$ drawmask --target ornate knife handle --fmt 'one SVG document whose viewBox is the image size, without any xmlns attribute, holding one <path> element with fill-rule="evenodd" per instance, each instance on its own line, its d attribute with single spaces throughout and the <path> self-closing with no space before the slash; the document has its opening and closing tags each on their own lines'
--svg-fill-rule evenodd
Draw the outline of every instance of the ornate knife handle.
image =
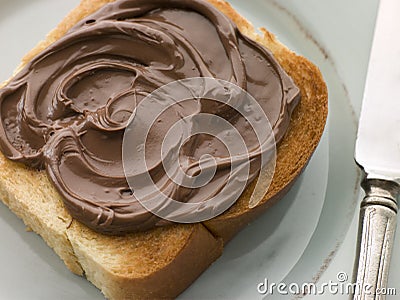
<svg viewBox="0 0 400 300">
<path fill-rule="evenodd" d="M 382 180 L 365 180 L 362 185 L 366 195 L 361 204 L 360 219 L 357 253 L 357 257 L 355 262 L 354 277 L 356 284 L 353 300 L 360 300 L 385 299 L 385 295 L 381 295 L 381 290 L 387 288 L 389 268 L 395 235 L 398 208 L 397 201 L 397 197 L 399 193 L 399 185 L 394 182 Z"/>
</svg>

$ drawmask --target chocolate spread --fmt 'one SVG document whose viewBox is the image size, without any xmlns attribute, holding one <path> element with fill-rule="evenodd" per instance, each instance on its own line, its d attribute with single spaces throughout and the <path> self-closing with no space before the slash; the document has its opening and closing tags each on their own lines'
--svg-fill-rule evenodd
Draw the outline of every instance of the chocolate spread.
<svg viewBox="0 0 400 300">
<path fill-rule="evenodd" d="M 0 92 L 0 149 L 7 158 L 37 169 L 46 169 L 50 179 L 62 197 L 65 206 L 74 218 L 100 233 L 121 234 L 145 230 L 168 224 L 141 206 L 127 183 L 122 164 L 122 144 L 124 132 L 135 106 L 147 95 L 163 85 L 180 79 L 196 77 L 212 77 L 232 82 L 250 93 L 260 104 L 272 125 L 276 142 L 280 141 L 287 130 L 292 112 L 300 98 L 299 90 L 267 49 L 243 35 L 232 21 L 206 1 L 198 0 L 120 0 L 106 5 L 95 13 L 82 20 L 65 35 L 34 58 Z M 158 155 L 162 138 L 170 126 L 184 115 L 193 114 L 200 111 L 213 112 L 215 107 L 208 101 L 200 101 L 195 107 L 191 104 L 180 106 L 162 115 L 150 132 L 146 160 L 151 167 L 157 169 L 155 179 L 164 177 Z M 225 155 L 223 147 L 210 137 L 202 136 L 190 147 L 185 147 L 179 155 L 193 159 L 205 154 Z M 193 193 L 186 191 L 176 196 L 176 200 L 186 202 L 192 197 L 210 194 L 217 185 L 210 184 L 198 189 Z M 251 135 L 244 122 L 236 121 L 235 125 L 240 133 Z M 231 112 L 226 112 L 226 119 L 235 119 Z M 225 115 L 219 106 L 218 115 Z M 253 175 L 260 171 L 252 168 Z"/>
</svg>

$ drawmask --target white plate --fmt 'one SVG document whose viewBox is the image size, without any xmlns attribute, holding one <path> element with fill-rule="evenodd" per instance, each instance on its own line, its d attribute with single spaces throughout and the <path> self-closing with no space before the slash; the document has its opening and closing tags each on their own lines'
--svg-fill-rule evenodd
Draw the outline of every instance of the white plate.
<svg viewBox="0 0 400 300">
<path fill-rule="evenodd" d="M 278 2 L 265 0 L 241 1 L 230 1 L 237 9 L 257 26 L 265 26 L 278 35 L 279 39 L 292 49 L 313 61 L 321 68 L 329 87 L 330 99 L 330 109 L 329 124 L 322 140 L 306 171 L 286 197 L 237 236 L 226 248 L 222 257 L 210 268 L 182 295 L 180 299 L 255 299 L 264 297 L 257 293 L 257 284 L 267 278 L 272 282 L 278 282 L 283 279 L 287 282 L 309 282 L 320 275 L 340 245 L 348 229 L 354 213 L 358 194 L 357 181 L 357 171 L 352 158 L 356 126 L 356 113 L 360 103 L 377 1 L 357 1 L 345 10 L 346 0 L 332 1 L 307 0 L 299 1 L 287 0 Z M 25 231 L 24 225 L 1 203 L 0 208 L 0 225 L 2 241 L 0 248 L 0 263 L 4 271 L 0 273 L 0 299 L 102 299 L 100 292 L 85 280 L 70 273 L 49 247 L 36 235 Z M 28 52 L 72 8 L 77 4 L 78 0 L 63 1 L 45 0 L 0 0 L 0 81 L 8 78 L 24 53 Z M 353 23 L 355 15 L 358 23 Z"/>
</svg>

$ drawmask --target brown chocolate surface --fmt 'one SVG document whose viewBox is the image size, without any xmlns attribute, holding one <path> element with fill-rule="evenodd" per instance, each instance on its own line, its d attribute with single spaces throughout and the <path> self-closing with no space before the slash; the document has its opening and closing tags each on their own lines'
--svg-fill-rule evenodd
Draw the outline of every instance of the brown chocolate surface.
<svg viewBox="0 0 400 300">
<path fill-rule="evenodd" d="M 97 12 L 81 21 L 64 36 L 37 56 L 0 91 L 0 149 L 9 159 L 23 163 L 31 167 L 46 170 L 72 216 L 94 230 L 104 233 L 119 234 L 144 230 L 168 224 L 142 207 L 127 183 L 122 164 L 122 140 L 129 119 L 136 106 L 149 94 L 161 86 L 180 79 L 195 77 L 212 77 L 232 82 L 250 93 L 260 104 L 272 125 L 276 141 L 280 142 L 288 127 L 291 113 L 300 98 L 299 91 L 267 49 L 242 35 L 234 23 L 211 5 L 201 0 L 120 0 L 105 6 Z M 205 201 L 225 184 L 226 167 L 218 168 L 215 181 L 197 190 L 179 189 L 167 179 L 159 155 L 163 137 L 172 125 L 185 116 L 206 112 L 224 116 L 243 135 L 250 150 L 255 149 L 251 138 L 252 132 L 244 122 L 227 107 L 203 100 L 173 107 L 160 116 L 152 128 L 146 142 L 146 161 L 155 181 L 178 202 Z M 229 154 L 217 139 L 199 134 L 178 153 L 181 161 L 197 161 L 206 153 L 218 158 L 224 158 Z M 259 169 L 252 167 L 251 179 L 257 175 Z"/>
</svg>

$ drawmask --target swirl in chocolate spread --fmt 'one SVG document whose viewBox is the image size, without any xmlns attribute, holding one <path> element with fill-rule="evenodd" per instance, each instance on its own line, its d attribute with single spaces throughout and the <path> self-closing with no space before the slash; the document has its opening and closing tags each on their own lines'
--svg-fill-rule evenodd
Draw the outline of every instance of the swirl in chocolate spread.
<svg viewBox="0 0 400 300">
<path fill-rule="evenodd" d="M 33 59 L 0 91 L 0 148 L 7 158 L 37 169 L 46 169 L 49 177 L 62 197 L 65 206 L 74 218 L 101 233 L 120 234 L 145 230 L 168 223 L 144 209 L 128 186 L 122 166 L 122 143 L 124 132 L 135 106 L 149 94 L 161 86 L 180 79 L 195 77 L 212 77 L 232 82 L 245 90 L 255 98 L 263 109 L 272 125 L 277 143 L 281 140 L 287 130 L 292 112 L 300 98 L 299 90 L 267 49 L 241 34 L 234 23 L 209 3 L 201 0 L 120 0 L 106 5 L 74 26 L 64 37 L 54 43 Z M 155 168 L 160 164 L 159 155 L 162 138 L 169 128 L 182 117 L 200 112 L 215 113 L 235 122 L 235 126 L 242 135 L 252 135 L 239 116 L 233 116 L 231 111 L 207 101 L 190 102 L 186 105 L 171 108 L 154 124 L 147 141 L 146 163 Z M 195 159 L 205 154 L 227 155 L 217 141 L 203 136 L 180 152 L 180 156 Z M 185 191 L 176 197 L 178 201 L 187 202 L 192 197 L 205 201 L 214 185 L 207 185 L 192 192 Z M 158 168 L 154 179 L 164 178 L 163 168 Z M 259 170 L 252 168 L 252 179 Z"/>
</svg>

